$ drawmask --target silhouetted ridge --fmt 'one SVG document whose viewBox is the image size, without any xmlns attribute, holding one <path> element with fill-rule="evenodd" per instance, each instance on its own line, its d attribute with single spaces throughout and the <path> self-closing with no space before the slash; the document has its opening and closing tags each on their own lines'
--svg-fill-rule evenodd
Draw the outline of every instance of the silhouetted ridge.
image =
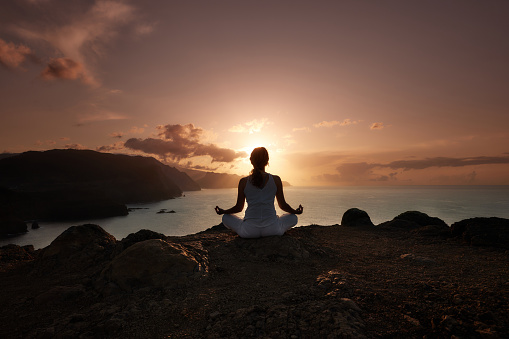
<svg viewBox="0 0 509 339">
<path fill-rule="evenodd" d="M 0 206 L 0 213 L 10 208 L 24 218 L 84 218 L 109 216 L 110 206 L 113 215 L 126 214 L 125 205 L 121 212 L 116 206 L 120 204 L 156 201 L 181 196 L 183 190 L 199 190 L 200 188 L 189 176 L 152 158 L 104 153 L 88 150 L 52 150 L 41 152 L 30 151 L 0 160 L 0 185 L 20 194 L 15 201 L 10 200 L 10 204 Z M 93 211 L 101 211 L 97 216 Z"/>
</svg>

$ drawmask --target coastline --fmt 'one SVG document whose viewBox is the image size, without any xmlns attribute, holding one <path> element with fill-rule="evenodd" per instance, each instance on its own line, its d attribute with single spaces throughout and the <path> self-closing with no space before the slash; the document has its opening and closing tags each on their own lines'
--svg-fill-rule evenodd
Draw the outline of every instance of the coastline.
<svg viewBox="0 0 509 339">
<path fill-rule="evenodd" d="M 380 337 L 503 337 L 509 335 L 509 252 L 507 247 L 467 243 L 465 237 L 448 235 L 432 225 L 405 227 L 399 222 L 387 227 L 357 226 L 307 226 L 291 229 L 285 236 L 243 240 L 220 226 L 192 235 L 172 237 L 149 231 L 139 231 L 120 241 L 96 227 L 82 226 L 67 232 L 60 241 L 14 262 L 0 273 L 0 301 L 3 305 L 0 335 L 6 337 L 72 336 L 221 338 L 226 337 L 268 337 L 317 338 L 329 335 L 373 338 Z M 167 277 L 156 269 L 164 253 L 173 253 L 176 270 Z M 125 260 L 132 268 L 141 262 L 147 271 L 142 275 L 121 265 Z M 414 224 L 422 216 L 414 215 Z"/>
</svg>

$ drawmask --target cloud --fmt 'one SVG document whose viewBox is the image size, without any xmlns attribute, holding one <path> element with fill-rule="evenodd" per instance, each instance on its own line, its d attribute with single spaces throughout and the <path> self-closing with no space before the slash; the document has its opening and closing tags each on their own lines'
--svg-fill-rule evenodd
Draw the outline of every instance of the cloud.
<svg viewBox="0 0 509 339">
<path fill-rule="evenodd" d="M 90 76 L 82 63 L 73 60 L 68 58 L 53 58 L 48 64 L 46 68 L 42 71 L 40 75 L 42 79 L 47 80 L 59 79 L 68 80 L 75 80 L 79 79 L 85 84 L 93 86 L 98 86 L 97 82 L 94 78 Z"/>
<path fill-rule="evenodd" d="M 140 134 L 144 132 L 145 130 L 146 124 L 144 127 L 140 127 L 134 126 L 129 130 L 129 133 L 134 134 Z"/>
<path fill-rule="evenodd" d="M 64 148 L 69 149 L 73 149 L 80 150 L 87 149 L 86 147 L 80 144 L 75 143 L 73 144 L 68 144 L 64 145 Z"/>
<path fill-rule="evenodd" d="M 7 42 L 1 39 L 0 40 L 0 63 L 6 67 L 12 69 L 21 68 L 21 66 L 28 58 L 33 60 L 33 53 L 30 48 L 24 45 L 20 44 L 16 45 L 11 42 Z"/>
<path fill-rule="evenodd" d="M 101 146 L 96 148 L 96 151 L 103 152 L 108 152 L 120 150 L 124 149 L 124 143 L 121 141 L 115 143 L 114 144 Z"/>
<path fill-rule="evenodd" d="M 475 157 L 456 158 L 446 157 L 438 157 L 415 160 L 400 160 L 387 163 L 378 163 L 358 162 L 352 163 L 346 162 L 339 165 L 336 169 L 339 174 L 328 174 L 315 177 L 313 178 L 320 181 L 343 182 L 381 181 L 392 181 L 397 179 L 398 172 L 393 172 L 385 174 L 376 173 L 375 170 L 379 171 L 384 169 L 401 170 L 405 171 L 414 170 L 422 170 L 432 168 L 451 167 L 455 168 L 478 165 L 486 165 L 509 164 L 509 156 L 498 156 L 493 157 L 481 156 Z M 476 178 L 477 173 L 473 171 L 463 178 L 462 182 L 473 182 Z"/>
<path fill-rule="evenodd" d="M 376 123 L 372 123 L 372 125 L 370 127 L 371 130 L 380 130 L 384 128 L 385 127 L 383 123 L 381 122 L 374 122 Z"/>
<path fill-rule="evenodd" d="M 293 132 L 300 131 L 305 131 L 310 132 L 310 128 L 306 127 L 300 127 L 298 128 L 293 128 L 292 130 Z"/>
<path fill-rule="evenodd" d="M 51 59 L 48 66 L 43 72 L 43 79 L 61 79 L 80 80 L 87 85 L 96 86 L 100 82 L 95 78 L 93 70 L 95 61 L 104 55 L 107 45 L 121 33 L 123 28 L 129 24 L 134 24 L 135 30 L 133 31 L 135 35 L 150 33 L 154 27 L 140 22 L 137 17 L 137 11 L 135 7 L 122 0 L 98 0 L 94 1 L 82 0 L 72 1 L 53 1 L 21 2 L 11 5 L 5 9 L 11 11 L 5 26 L 28 44 L 40 47 L 38 51 L 47 59 Z M 28 49 L 20 49 L 21 55 L 26 54 Z M 57 71 L 63 69 L 64 73 Z"/>
<path fill-rule="evenodd" d="M 329 128 L 337 125 L 341 126 L 345 126 L 357 124 L 360 122 L 358 121 L 353 121 L 350 119 L 346 119 L 341 122 L 336 120 L 330 121 L 323 121 L 319 123 L 313 125 L 314 127 L 319 128 L 324 127 Z"/>
<path fill-rule="evenodd" d="M 110 136 L 114 138 L 118 138 L 121 139 L 123 137 L 123 133 L 121 132 L 114 132 L 109 135 Z"/>
<path fill-rule="evenodd" d="M 158 126 L 159 134 L 159 138 L 148 138 L 144 139 L 138 138 L 132 138 L 127 140 L 124 145 L 129 149 L 141 151 L 145 153 L 158 155 L 165 158 L 169 158 L 176 161 L 197 156 L 210 156 L 213 162 L 231 162 L 238 158 L 247 156 L 246 152 L 237 152 L 231 149 L 223 148 L 217 146 L 213 144 L 203 144 L 201 140 L 204 130 L 191 124 L 184 125 L 177 124 L 173 125 Z"/>
<path fill-rule="evenodd" d="M 366 162 L 360 162 L 356 163 L 344 163 L 337 167 L 337 170 L 340 174 L 340 176 L 343 181 L 354 181 L 363 180 L 367 179 L 373 174 L 372 169 L 378 166 L 378 164 L 370 164 Z"/>
<path fill-rule="evenodd" d="M 437 157 L 418 160 L 404 160 L 394 161 L 387 164 L 378 164 L 379 167 L 388 167 L 392 169 L 401 169 L 405 170 L 420 169 L 424 169 L 432 167 L 460 167 L 476 165 L 505 164 L 509 164 L 509 156 L 488 157 L 486 156 L 479 156 L 475 157 L 454 158 L 448 157 Z"/>
<path fill-rule="evenodd" d="M 80 114 L 78 117 L 78 121 L 77 126 L 81 126 L 88 123 L 100 122 L 101 121 L 122 120 L 129 119 L 125 115 L 107 110 L 101 109 L 93 104 L 89 105 L 96 111 L 91 113 Z"/>
<path fill-rule="evenodd" d="M 251 134 L 259 132 L 267 125 L 273 124 L 266 118 L 260 119 L 262 120 L 255 119 L 251 121 L 247 122 L 243 124 L 239 124 L 231 127 L 228 131 L 234 133 L 243 133 L 247 132 L 247 133 Z"/>
</svg>

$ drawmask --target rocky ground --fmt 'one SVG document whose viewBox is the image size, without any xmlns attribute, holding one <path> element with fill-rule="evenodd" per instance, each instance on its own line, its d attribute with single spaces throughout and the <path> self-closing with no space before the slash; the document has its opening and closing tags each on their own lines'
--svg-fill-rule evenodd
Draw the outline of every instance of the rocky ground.
<svg viewBox="0 0 509 339">
<path fill-rule="evenodd" d="M 56 338 L 89 338 L 112 337 L 147 338 L 395 338 L 509 338 L 509 251 L 503 246 L 473 246 L 459 237 L 452 237 L 441 228 L 418 225 L 402 228 L 400 223 L 393 223 L 392 227 L 352 226 L 309 226 L 292 229 L 285 236 L 243 240 L 220 226 L 198 234 L 181 237 L 170 237 L 144 230 L 118 241 L 97 226 L 89 225 L 69 229 L 44 250 L 34 251 L 29 247 L 8 246 L 1 249 L 0 286 L 0 338 Z"/>
</svg>

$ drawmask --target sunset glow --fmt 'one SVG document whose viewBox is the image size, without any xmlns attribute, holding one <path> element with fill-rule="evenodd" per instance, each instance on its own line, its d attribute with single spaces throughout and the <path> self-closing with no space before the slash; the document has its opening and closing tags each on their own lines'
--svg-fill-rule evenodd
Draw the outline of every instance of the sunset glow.
<svg viewBox="0 0 509 339">
<path fill-rule="evenodd" d="M 200 1 L 196 2 L 113 0 L 19 0 L 0 3 L 0 152 L 12 153 L 59 148 L 81 148 L 108 152 L 151 156 L 176 167 L 245 175 L 250 171 L 249 154 L 254 147 L 265 146 L 271 155 L 268 170 L 294 185 L 509 185 L 509 2 L 421 1 L 364 2 L 352 1 Z"/>
</svg>

